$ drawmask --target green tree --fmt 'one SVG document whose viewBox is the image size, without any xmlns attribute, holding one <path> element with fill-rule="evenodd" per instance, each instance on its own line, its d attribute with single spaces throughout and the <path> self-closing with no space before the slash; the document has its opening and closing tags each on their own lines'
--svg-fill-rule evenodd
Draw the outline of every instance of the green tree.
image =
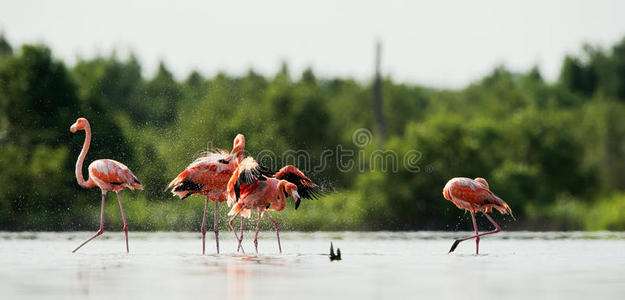
<svg viewBox="0 0 625 300">
<path fill-rule="evenodd" d="M 3 57 L 9 56 L 13 54 L 13 51 L 11 46 L 7 40 L 6 39 L 4 35 L 0 34 L 0 58 Z"/>
<path fill-rule="evenodd" d="M 137 99 L 138 100 L 137 107 L 141 107 L 143 112 L 136 115 L 136 120 L 141 124 L 153 122 L 155 126 L 163 128 L 176 121 L 177 115 L 176 113 L 178 104 L 183 95 L 182 91 L 178 84 L 174 79 L 170 71 L 166 67 L 162 61 L 154 78 L 146 83 L 141 94 Z"/>
<path fill-rule="evenodd" d="M 75 87 L 63 64 L 54 60 L 49 49 L 43 46 L 23 46 L 19 53 L 9 58 L 0 69 L 0 88 L 3 92 L 2 101 L 2 108 L 10 111 L 7 115 L 6 137 L 0 144 L 0 181 L 3 187 L 0 193 L 0 217 L 4 229 L 23 229 L 34 228 L 60 230 L 67 221 L 68 213 L 66 208 L 73 204 L 68 203 L 76 187 L 71 183 L 73 165 L 68 158 L 69 127 L 75 119 L 74 112 L 79 110 L 80 104 L 76 94 Z"/>
<path fill-rule="evenodd" d="M 595 91 L 597 83 L 596 75 L 592 67 L 584 63 L 578 58 L 567 56 L 563 63 L 560 75 L 560 83 L 566 88 L 572 91 L 580 93 L 585 96 L 591 96 Z"/>
</svg>

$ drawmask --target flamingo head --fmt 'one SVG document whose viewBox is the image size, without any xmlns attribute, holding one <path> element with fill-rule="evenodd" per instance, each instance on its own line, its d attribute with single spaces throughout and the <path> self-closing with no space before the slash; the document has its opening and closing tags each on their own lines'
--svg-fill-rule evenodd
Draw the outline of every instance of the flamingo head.
<svg viewBox="0 0 625 300">
<path fill-rule="evenodd" d="M 284 183 L 284 189 L 287 194 L 291 195 L 294 201 L 295 205 L 295 210 L 297 210 L 300 204 L 301 197 L 300 196 L 297 190 L 298 190 L 297 186 L 294 184 L 290 182 L 286 181 L 280 181 Z"/>
<path fill-rule="evenodd" d="M 278 183 L 277 187 L 279 191 L 282 207 L 284 207 L 284 203 L 282 201 L 283 200 L 282 196 L 283 194 L 286 198 L 287 197 L 291 196 L 293 198 L 295 205 L 295 210 L 297 210 L 300 204 L 301 197 L 300 196 L 298 192 L 298 186 L 286 180 L 280 180 Z"/>
<path fill-rule="evenodd" d="M 245 139 L 244 135 L 238 133 L 234 140 L 233 144 L 233 148 L 232 148 L 230 160 L 237 158 L 238 158 L 239 163 L 242 158 L 243 158 L 243 154 L 245 149 Z"/>
<path fill-rule="evenodd" d="M 89 128 L 89 123 L 87 119 L 82 117 L 80 118 L 78 118 L 74 124 L 70 127 L 70 131 L 73 133 L 74 133 L 79 130 L 85 130 L 88 126 Z"/>
<path fill-rule="evenodd" d="M 488 189 L 489 189 L 489 186 L 486 180 L 483 178 L 477 177 L 479 178 L 475 178 L 474 180 L 479 183 L 483 185 Z"/>
</svg>

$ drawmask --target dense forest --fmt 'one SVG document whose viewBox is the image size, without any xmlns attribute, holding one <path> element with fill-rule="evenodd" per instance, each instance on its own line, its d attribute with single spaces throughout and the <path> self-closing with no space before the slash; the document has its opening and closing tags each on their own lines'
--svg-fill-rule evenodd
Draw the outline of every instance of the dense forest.
<svg viewBox="0 0 625 300">
<path fill-rule="evenodd" d="M 84 165 L 102 157 L 126 163 L 144 184 L 145 191 L 122 191 L 130 230 L 199 230 L 204 199 L 196 195 L 182 201 L 164 190 L 166 184 L 208 147 L 230 148 L 236 133 L 246 134 L 248 155 L 262 156 L 261 161 L 274 169 L 285 163 L 296 164 L 325 189 L 326 195 L 319 199 L 304 202 L 296 212 L 291 202 L 283 212 L 273 214 L 289 230 L 444 230 L 469 229 L 468 216 L 442 197 L 441 191 L 448 179 L 458 176 L 487 178 L 492 190 L 511 205 L 517 220 L 494 215 L 506 229 L 625 230 L 625 40 L 608 49 L 586 45 L 577 53 L 564 58 L 558 82 L 546 82 L 536 67 L 520 74 L 500 67 L 464 88 L 456 90 L 430 88 L 383 78 L 381 85 L 385 134 L 379 133 L 374 108 L 373 83 L 347 78 L 318 78 L 310 68 L 301 74 L 291 74 L 286 64 L 274 76 L 264 76 L 251 70 L 242 77 L 219 73 L 210 78 L 195 71 L 178 81 L 162 62 L 153 78 L 144 77 L 137 57 L 104 56 L 80 60 L 71 67 L 59 60 L 46 45 L 11 45 L 0 36 L 0 230 L 94 230 L 98 225 L 100 191 L 81 189 L 75 181 L 74 167 L 85 134 L 70 134 L 69 127 L 79 116 L 89 118 L 93 132 L 92 146 Z M 122 229 L 119 208 L 109 193 L 105 215 L 106 229 Z M 399 157 L 399 168 L 388 168 L 393 156 Z M 221 221 L 225 229 L 227 207 L 222 204 Z M 355 133 L 365 132 L 364 141 L 357 141 Z M 338 152 L 353 154 L 347 158 Z M 405 157 L 411 157 L 407 168 Z"/>
</svg>

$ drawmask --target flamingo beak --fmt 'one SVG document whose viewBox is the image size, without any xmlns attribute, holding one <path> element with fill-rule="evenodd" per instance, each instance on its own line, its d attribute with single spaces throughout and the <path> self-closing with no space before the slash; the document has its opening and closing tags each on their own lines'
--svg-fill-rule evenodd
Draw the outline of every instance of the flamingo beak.
<svg viewBox="0 0 625 300">
<path fill-rule="evenodd" d="M 230 154 L 226 159 L 221 159 L 220 162 L 223 163 L 228 164 L 233 161 L 236 157 L 236 153 L 234 153 Z"/>
<path fill-rule="evenodd" d="M 75 133 L 77 130 L 77 125 L 75 122 L 70 128 L 70 132 L 73 133 Z"/>
<path fill-rule="evenodd" d="M 224 161 L 227 163 L 229 163 L 235 159 L 237 155 L 235 151 L 234 153 L 231 153 Z"/>
<path fill-rule="evenodd" d="M 292 195 L 295 201 L 295 209 L 296 211 L 299 207 L 301 201 L 299 200 L 301 200 L 300 196 L 297 191 L 293 191 Z"/>
</svg>

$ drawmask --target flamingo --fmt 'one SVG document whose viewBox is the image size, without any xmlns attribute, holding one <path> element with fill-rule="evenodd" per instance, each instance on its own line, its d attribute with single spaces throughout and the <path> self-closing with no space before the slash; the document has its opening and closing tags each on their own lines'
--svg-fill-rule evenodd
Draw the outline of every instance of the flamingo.
<svg viewBox="0 0 625 300">
<path fill-rule="evenodd" d="M 166 189 L 172 188 L 172 193 L 182 199 L 184 199 L 194 194 L 205 196 L 206 198 L 201 228 L 202 236 L 202 254 L 205 254 L 206 217 L 209 201 L 215 202 L 214 219 L 214 228 L 217 253 L 219 253 L 218 205 L 218 202 L 226 202 L 226 185 L 232 174 L 238 165 L 242 158 L 245 147 L 245 138 L 242 134 L 238 134 L 233 141 L 233 147 L 230 153 L 220 149 L 209 152 L 205 155 L 197 159 L 175 178 L 171 182 Z M 241 220 L 241 235 L 242 233 L 243 220 Z"/>
<path fill-rule="evenodd" d="M 271 178 L 265 167 L 260 166 L 250 157 L 246 157 L 241 163 L 228 182 L 228 203 L 234 205 L 228 214 L 231 218 L 229 224 L 241 248 L 242 236 L 239 238 L 232 224 L 236 216 L 240 214 L 249 219 L 252 208 L 258 211 L 258 217 L 254 241 L 255 249 L 258 254 L 258 237 L 260 226 L 260 222 L 263 216 L 269 219 L 273 224 L 276 230 L 277 240 L 280 254 L 282 252 L 279 234 L 279 227 L 278 222 L 269 216 L 266 212 L 271 210 L 280 211 L 286 207 L 286 197 L 291 196 L 294 201 L 296 211 L 299 207 L 301 198 L 314 199 L 321 195 L 320 187 L 315 184 L 296 167 L 289 165 L 284 167 Z"/>
<path fill-rule="evenodd" d="M 126 165 L 111 159 L 101 159 L 93 161 L 88 168 L 89 176 L 88 180 L 84 180 L 82 170 L 84 159 L 90 147 L 91 135 L 91 129 L 88 120 L 84 118 L 78 118 L 76 122 L 70 127 L 70 132 L 75 133 L 79 130 L 84 130 L 86 134 L 83 146 L 77 161 L 75 169 L 75 173 L 78 184 L 84 188 L 91 188 L 96 186 L 101 189 L 101 199 L 100 229 L 92 236 L 72 251 L 74 253 L 86 244 L 103 233 L 104 213 L 105 198 L 108 191 L 112 191 L 116 193 L 118 200 L 124 225 L 123 229 L 125 233 L 126 249 L 129 254 L 128 235 L 128 227 L 121 199 L 119 192 L 125 188 L 134 189 L 143 189 L 142 185 L 134 174 Z"/>
<path fill-rule="evenodd" d="M 473 179 L 461 177 L 457 177 L 448 181 L 443 190 L 443 194 L 444 198 L 454 203 L 459 208 L 470 212 L 472 218 L 475 234 L 465 238 L 455 240 L 449 252 L 453 252 L 460 242 L 470 239 L 475 238 L 476 244 L 476 255 L 479 255 L 479 242 L 481 236 L 492 234 L 499 232 L 501 228 L 492 218 L 489 214 L 493 207 L 502 214 L 509 214 L 514 218 L 512 211 L 508 204 L 489 190 L 489 186 L 487 182 L 484 178 L 477 178 Z M 478 231 L 475 215 L 478 212 L 482 212 L 487 219 L 495 226 L 494 230 L 479 234 Z"/>
</svg>

